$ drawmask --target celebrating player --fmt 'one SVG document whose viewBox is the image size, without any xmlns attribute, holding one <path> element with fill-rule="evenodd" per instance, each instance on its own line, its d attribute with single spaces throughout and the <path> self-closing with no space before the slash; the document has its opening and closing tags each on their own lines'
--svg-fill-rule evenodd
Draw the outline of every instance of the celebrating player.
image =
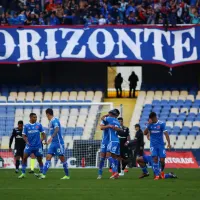
<svg viewBox="0 0 200 200">
<path fill-rule="evenodd" d="M 150 147 L 151 155 L 153 158 L 153 168 L 155 176 L 155 179 L 153 180 L 158 180 L 159 178 L 160 172 L 158 160 L 160 160 L 161 170 L 161 178 L 165 179 L 164 178 L 164 171 L 165 163 L 166 153 L 164 145 L 163 132 L 165 136 L 168 143 L 167 147 L 170 149 L 171 148 L 170 143 L 170 139 L 167 131 L 165 128 L 165 123 L 162 122 L 157 119 L 156 113 L 152 112 L 149 116 L 149 123 L 144 131 L 144 135 L 148 135 L 146 134 L 150 133 Z"/>
<path fill-rule="evenodd" d="M 20 158 L 23 159 L 23 155 L 25 146 L 26 144 L 22 136 L 23 126 L 23 121 L 18 121 L 18 127 L 13 129 L 12 135 L 11 135 L 9 143 L 9 151 L 12 151 L 11 146 L 12 146 L 13 138 L 15 138 L 15 143 L 14 150 L 15 148 L 14 152 L 16 163 L 16 168 L 15 172 L 17 173 L 19 172 Z"/>
<path fill-rule="evenodd" d="M 107 152 L 107 148 L 110 141 L 109 136 L 109 128 L 110 128 L 114 127 L 104 120 L 104 119 L 110 115 L 108 114 L 107 114 L 101 117 L 101 122 L 100 126 L 102 131 L 103 129 L 103 133 L 101 145 L 100 160 L 99 166 L 98 175 L 97 179 L 101 179 L 102 178 L 103 168 L 105 161 Z M 114 109 L 114 110 L 117 114 L 118 117 L 120 113 L 118 109 Z"/>
<path fill-rule="evenodd" d="M 24 154 L 22 162 L 22 174 L 17 178 L 24 178 L 25 176 L 27 164 L 27 160 L 30 155 L 33 154 L 36 156 L 39 164 L 40 170 L 44 169 L 43 168 L 43 163 L 42 161 L 43 153 L 41 145 L 41 141 L 43 141 L 44 140 L 46 136 L 44 132 L 44 130 L 41 124 L 37 122 L 37 116 L 35 113 L 31 113 L 30 116 L 30 123 L 29 123 L 24 126 L 23 135 L 23 139 L 25 140 L 26 144 L 25 151 L 24 149 Z M 42 133 L 42 138 L 40 138 L 40 133 Z"/>
<path fill-rule="evenodd" d="M 46 111 L 46 115 L 49 121 L 50 121 L 49 126 L 51 137 L 47 142 L 47 144 L 50 144 L 46 158 L 46 162 L 43 169 L 43 173 L 42 174 L 41 173 L 39 178 L 42 179 L 46 178 L 46 174 L 50 166 L 52 157 L 55 155 L 58 155 L 63 165 L 65 176 L 62 178 L 60 178 L 64 180 L 66 179 L 70 179 L 69 175 L 67 162 L 65 159 L 64 154 L 65 150 L 64 145 L 64 141 L 61 132 L 61 126 L 59 120 L 53 116 L 53 110 L 50 108 L 49 107 Z"/>
<path fill-rule="evenodd" d="M 152 156 L 148 155 L 145 155 L 137 158 L 137 162 L 140 166 L 143 172 L 141 176 L 139 178 L 141 179 L 149 176 L 149 173 L 147 169 L 147 163 L 150 167 L 151 166 L 153 165 L 153 161 Z M 172 171 L 171 173 L 165 174 L 164 175 L 164 179 L 173 178 L 177 178 L 177 177 Z"/>
<path fill-rule="evenodd" d="M 110 165 L 112 169 L 113 175 L 109 178 L 114 179 L 119 177 L 118 170 L 118 160 L 120 153 L 120 148 L 119 139 L 117 133 L 117 131 L 122 131 L 122 129 L 120 129 L 120 124 L 118 120 L 116 119 L 119 115 L 120 114 L 118 110 L 116 109 L 109 111 L 109 116 L 104 118 L 104 122 L 107 124 L 111 125 L 110 129 L 109 127 L 108 129 L 109 139 L 109 143 L 107 147 L 107 151 L 106 156 L 108 158 Z"/>
</svg>

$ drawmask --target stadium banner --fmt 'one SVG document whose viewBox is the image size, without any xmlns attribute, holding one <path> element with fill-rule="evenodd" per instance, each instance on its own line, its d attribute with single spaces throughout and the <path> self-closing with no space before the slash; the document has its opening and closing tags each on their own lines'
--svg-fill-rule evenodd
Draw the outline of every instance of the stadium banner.
<svg viewBox="0 0 200 200">
<path fill-rule="evenodd" d="M 166 32 L 162 26 L 141 26 L 93 26 L 86 28 L 82 26 L 12 26 L 8 27 L 2 26 L 0 28 L 0 63 L 15 64 L 33 62 L 72 61 L 103 62 L 150 63 L 155 63 L 173 67 L 185 64 L 200 62 L 200 43 L 199 39 L 200 31 L 200 26 L 184 26 L 176 28 L 171 28 Z"/>
<path fill-rule="evenodd" d="M 191 153 L 193 152 L 167 152 L 167 156 L 165 161 L 166 163 L 166 168 L 197 168 L 199 167 L 197 162 L 193 154 Z"/>
<path fill-rule="evenodd" d="M 183 152 L 183 151 L 178 152 L 172 151 L 168 151 L 166 152 L 166 156 L 165 163 L 166 163 L 165 167 L 168 168 L 199 168 L 198 164 L 192 152 L 191 151 L 187 151 Z M 145 151 L 145 154 L 150 155 L 150 153 L 149 151 Z"/>
</svg>

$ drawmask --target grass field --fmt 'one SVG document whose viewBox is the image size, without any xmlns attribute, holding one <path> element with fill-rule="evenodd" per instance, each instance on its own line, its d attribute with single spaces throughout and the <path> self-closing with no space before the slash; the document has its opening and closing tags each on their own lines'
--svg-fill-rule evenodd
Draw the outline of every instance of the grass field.
<svg viewBox="0 0 200 200">
<path fill-rule="evenodd" d="M 178 175 L 179 179 L 173 179 L 154 181 L 151 176 L 142 180 L 137 179 L 141 172 L 139 169 L 132 169 L 121 178 L 117 180 L 109 180 L 110 173 L 105 169 L 104 178 L 100 180 L 96 180 L 97 174 L 97 170 L 93 169 L 70 169 L 71 180 L 59 180 L 63 175 L 63 170 L 49 170 L 48 177 L 44 180 L 39 180 L 34 177 L 34 175 L 27 174 L 26 178 L 22 180 L 18 180 L 16 175 L 13 170 L 0 170 L 0 200 L 62 200 L 66 199 L 73 200 L 124 200 L 128 199 L 147 200 L 163 200 L 167 199 L 174 200 L 200 200 L 200 170 L 196 169 L 177 169 L 173 171 Z M 165 170 L 169 172 L 172 170 Z"/>
</svg>

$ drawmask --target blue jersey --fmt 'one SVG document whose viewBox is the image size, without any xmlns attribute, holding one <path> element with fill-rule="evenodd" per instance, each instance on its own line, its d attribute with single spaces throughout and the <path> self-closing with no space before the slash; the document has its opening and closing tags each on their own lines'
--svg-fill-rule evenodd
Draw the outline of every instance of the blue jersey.
<svg viewBox="0 0 200 200">
<path fill-rule="evenodd" d="M 163 132 L 166 132 L 167 131 L 165 127 L 165 123 L 158 120 L 158 122 L 156 123 L 149 124 L 147 127 L 150 133 L 150 146 L 152 147 L 162 145 L 164 145 Z"/>
<path fill-rule="evenodd" d="M 110 117 L 105 117 L 103 121 L 107 124 L 112 125 L 116 127 L 120 128 L 120 124 L 118 120 L 116 118 Z M 119 139 L 116 131 L 111 128 L 108 128 L 109 141 L 119 142 Z"/>
<path fill-rule="evenodd" d="M 102 139 L 102 143 L 104 144 L 108 144 L 109 142 L 109 134 L 108 129 L 104 129 L 106 130 L 103 130 Z M 105 126 L 109 124 L 106 122 L 106 121 L 102 120 L 100 125 L 104 125 Z"/>
<path fill-rule="evenodd" d="M 27 136 L 28 141 L 30 145 L 30 147 L 35 148 L 39 148 L 41 147 L 41 143 L 40 134 L 42 132 L 44 132 L 44 130 L 41 124 L 37 122 L 33 124 L 29 123 L 25 125 L 24 126 L 23 134 Z"/>
<path fill-rule="evenodd" d="M 54 133 L 56 127 L 57 128 L 58 126 L 59 130 L 56 136 L 54 138 L 53 136 L 52 143 L 63 144 L 64 144 L 64 142 L 61 132 L 61 127 L 59 119 L 55 118 L 52 118 L 52 119 L 49 124 L 49 129 L 51 137 Z"/>
</svg>

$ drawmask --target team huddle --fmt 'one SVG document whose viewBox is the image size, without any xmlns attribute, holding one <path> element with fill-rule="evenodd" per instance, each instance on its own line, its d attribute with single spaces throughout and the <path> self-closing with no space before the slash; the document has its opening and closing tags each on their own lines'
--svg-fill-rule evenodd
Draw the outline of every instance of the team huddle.
<svg viewBox="0 0 200 200">
<path fill-rule="evenodd" d="M 169 134 L 165 128 L 165 124 L 157 119 L 156 113 L 152 112 L 149 116 L 149 122 L 144 132 L 144 133 L 150 141 L 150 149 L 151 155 L 145 155 L 137 157 L 137 162 L 140 166 L 142 170 L 142 174 L 139 178 L 149 177 L 149 173 L 147 169 L 147 165 L 152 166 L 154 176 L 154 180 L 164 179 L 171 178 L 177 178 L 176 174 L 170 173 L 166 174 L 164 173 L 166 153 L 164 141 L 163 134 L 165 135 L 167 142 L 167 146 L 170 151 L 170 147 L 171 149 Z M 126 158 L 122 153 L 127 147 L 128 141 L 120 148 L 120 144 L 119 135 L 124 132 L 117 118 L 120 114 L 118 109 L 111 110 L 107 115 L 102 117 L 102 121 L 100 125 L 102 131 L 103 129 L 103 134 L 101 146 L 101 156 L 99 165 L 98 176 L 97 180 L 102 178 L 104 164 L 106 157 L 110 164 L 112 170 L 112 174 L 110 178 L 113 179 L 119 178 L 120 175 L 125 175 L 122 173 L 118 173 L 119 171 L 118 169 L 122 162 L 123 169 L 127 165 Z"/>
<path fill-rule="evenodd" d="M 24 125 L 23 132 L 21 136 L 20 133 L 23 126 L 23 122 L 21 121 L 18 122 L 18 128 L 14 130 L 12 136 L 11 135 L 10 148 L 12 141 L 13 137 L 20 139 L 21 142 L 15 142 L 15 146 L 16 154 L 15 152 L 16 160 L 16 170 L 20 169 L 19 168 L 19 160 L 22 156 L 22 174 L 17 178 L 21 179 L 26 177 L 27 160 L 29 156 L 34 155 L 37 159 L 39 165 L 40 173 L 35 175 L 40 179 L 46 179 L 46 174 L 51 164 L 51 158 L 56 154 L 62 162 L 65 175 L 62 179 L 70 179 L 69 175 L 67 161 L 65 160 L 64 153 L 65 153 L 64 142 L 61 132 L 61 126 L 59 120 L 53 116 L 53 110 L 49 108 L 46 111 L 46 115 L 49 121 L 49 131 L 51 136 L 47 141 L 45 132 L 42 125 L 37 122 L 37 116 L 34 112 L 30 114 L 30 119 L 29 123 Z M 43 156 L 43 143 L 49 146 L 46 158 L 46 161 L 44 165 L 42 160 Z M 25 149 L 24 146 L 24 142 L 21 140 L 25 141 Z M 24 150 L 21 149 L 24 148 Z"/>
</svg>

